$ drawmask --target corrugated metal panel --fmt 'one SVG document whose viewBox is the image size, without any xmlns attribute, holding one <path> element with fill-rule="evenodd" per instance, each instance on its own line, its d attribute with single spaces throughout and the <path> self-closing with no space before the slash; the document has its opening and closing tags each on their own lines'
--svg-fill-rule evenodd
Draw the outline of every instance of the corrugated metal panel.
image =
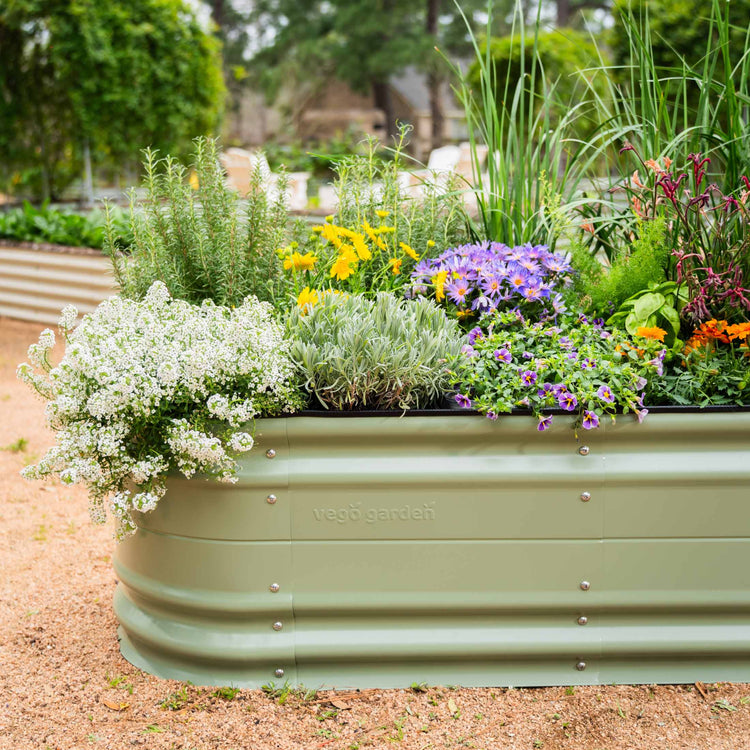
<svg viewBox="0 0 750 750">
<path fill-rule="evenodd" d="M 124 656 L 157 675 L 204 683 L 258 686 L 272 680 L 341 687 L 405 686 L 415 682 L 474 685 L 592 684 L 617 682 L 750 681 L 750 513 L 750 413 L 651 415 L 643 426 L 622 417 L 616 425 L 579 436 L 591 450 L 582 456 L 572 432 L 563 423 L 540 435 L 529 418 L 507 417 L 494 423 L 476 416 L 336 419 L 308 417 L 259 421 L 256 449 L 243 460 L 238 486 L 175 479 L 157 511 L 139 519 L 143 529 L 117 548 L 118 591 L 115 608 L 122 625 Z"/>
<path fill-rule="evenodd" d="M 0 247 L 0 315 L 52 325 L 58 322 L 60 310 L 68 303 L 74 304 L 81 314 L 89 313 L 103 300 L 116 292 L 109 259 L 98 255 L 82 255 Z"/>
</svg>

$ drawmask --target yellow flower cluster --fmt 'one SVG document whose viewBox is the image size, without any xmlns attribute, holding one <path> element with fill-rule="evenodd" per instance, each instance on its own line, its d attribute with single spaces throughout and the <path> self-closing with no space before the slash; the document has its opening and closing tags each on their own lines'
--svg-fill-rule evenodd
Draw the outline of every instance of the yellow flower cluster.
<svg viewBox="0 0 750 750">
<path fill-rule="evenodd" d="M 295 292 L 298 292 L 297 305 L 304 309 L 319 303 L 325 293 L 334 289 L 322 291 L 317 287 L 345 282 L 343 287 L 348 291 L 357 293 L 383 289 L 390 289 L 402 286 L 401 277 L 409 271 L 402 267 L 420 259 L 421 255 L 405 242 L 398 240 L 396 227 L 384 223 L 373 227 L 366 219 L 353 228 L 337 225 L 329 215 L 323 224 L 312 227 L 313 234 L 311 239 L 318 238 L 313 249 L 303 253 L 296 242 L 277 251 L 285 269 L 295 274 Z M 307 285 L 299 292 L 297 273 L 306 274 Z M 388 219 L 389 211 L 376 211 L 377 218 L 382 222 Z M 436 244 L 432 241 L 427 241 L 426 252 Z"/>
</svg>

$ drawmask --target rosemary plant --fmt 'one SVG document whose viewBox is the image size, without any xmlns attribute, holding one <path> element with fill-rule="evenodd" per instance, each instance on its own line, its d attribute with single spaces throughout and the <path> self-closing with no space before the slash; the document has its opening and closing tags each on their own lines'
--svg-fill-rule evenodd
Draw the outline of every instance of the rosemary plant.
<svg viewBox="0 0 750 750">
<path fill-rule="evenodd" d="M 145 200 L 139 202 L 133 190 L 130 194 L 130 225 L 133 237 L 129 257 L 117 251 L 117 237 L 110 209 L 106 208 L 107 217 L 104 250 L 112 260 L 117 281 L 124 296 L 141 299 L 155 280 L 162 281 L 173 297 L 195 303 L 210 299 L 221 305 L 238 306 L 251 294 L 266 302 L 274 298 L 278 277 L 277 247 L 283 244 L 288 216 L 285 200 L 286 182 L 283 175 L 279 181 L 277 198 L 269 198 L 269 187 L 259 165 L 252 171 L 249 193 L 244 198 L 226 184 L 226 176 L 220 163 L 218 146 L 213 139 L 196 139 L 191 173 L 173 157 L 158 158 L 156 151 L 145 151 Z"/>
</svg>

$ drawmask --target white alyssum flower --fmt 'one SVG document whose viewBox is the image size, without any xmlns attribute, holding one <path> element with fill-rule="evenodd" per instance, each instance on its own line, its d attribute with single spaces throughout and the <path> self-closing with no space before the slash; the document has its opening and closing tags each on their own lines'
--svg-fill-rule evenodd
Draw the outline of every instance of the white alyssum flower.
<svg viewBox="0 0 750 750">
<path fill-rule="evenodd" d="M 84 483 L 89 489 L 92 517 L 102 522 L 107 507 L 116 520 L 118 537 L 135 530 L 131 513 L 152 511 L 164 493 L 167 472 L 178 470 L 188 477 L 200 473 L 224 482 L 236 481 L 234 455 L 251 450 L 254 439 L 245 426 L 255 417 L 293 411 L 302 404 L 282 327 L 274 319 L 270 305 L 250 298 L 234 310 L 208 302 L 199 307 L 171 298 L 165 285 L 157 281 L 141 301 L 112 297 L 74 328 L 78 313 L 71 305 L 64 309 L 59 324 L 66 341 L 66 353 L 56 368 L 51 366 L 48 355 L 55 342 L 52 330 L 45 330 L 29 351 L 30 364 L 19 365 L 17 375 L 48 400 L 46 416 L 57 435 L 57 444 L 36 465 L 25 468 L 23 475 L 36 480 L 56 473 L 66 483 Z"/>
</svg>

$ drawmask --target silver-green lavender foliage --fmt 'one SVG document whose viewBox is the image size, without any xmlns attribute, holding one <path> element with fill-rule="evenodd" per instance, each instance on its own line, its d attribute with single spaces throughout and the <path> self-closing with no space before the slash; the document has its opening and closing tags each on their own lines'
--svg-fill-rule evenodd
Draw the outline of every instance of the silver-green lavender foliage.
<svg viewBox="0 0 750 750">
<path fill-rule="evenodd" d="M 124 296 L 140 300 L 154 281 L 164 282 L 173 297 L 197 304 L 208 298 L 221 305 L 238 306 L 250 293 L 263 301 L 272 301 L 279 278 L 277 250 L 284 242 L 289 214 L 285 203 L 286 181 L 282 174 L 275 199 L 269 198 L 269 186 L 259 164 L 252 172 L 249 193 L 244 198 L 227 185 L 216 141 L 203 138 L 196 140 L 190 180 L 188 169 L 172 157 L 158 158 L 156 152 L 146 150 L 145 200 L 138 201 L 134 192 L 130 192 L 130 223 L 133 239 L 128 256 L 117 251 L 117 235 L 108 211 L 104 250 L 112 260 L 117 281 Z"/>
<path fill-rule="evenodd" d="M 441 308 L 428 299 L 402 300 L 388 293 L 380 293 L 373 299 L 357 295 L 341 295 L 328 293 L 318 305 L 292 310 L 288 322 L 289 334 L 293 341 L 290 352 L 311 394 L 326 408 L 337 410 L 375 410 L 425 408 L 436 404 L 450 385 L 448 369 L 461 350 L 461 333 L 455 320 L 449 319 Z"/>
<path fill-rule="evenodd" d="M 179 472 L 188 478 L 198 473 L 231 483 L 235 480 L 235 456 L 254 447 L 248 424 L 254 417 L 292 411 L 303 405 L 284 333 L 269 304 L 250 298 L 233 310 L 206 301 L 200 306 L 171 298 L 164 284 L 156 281 L 141 302 L 115 296 L 103 303 L 73 331 L 77 311 L 68 305 L 59 324 L 67 343 L 64 359 L 54 368 L 48 358 L 56 336 L 47 328 L 29 350 L 30 363 L 19 365 L 18 376 L 47 400 L 46 418 L 56 433 L 57 443 L 37 464 L 22 471 L 27 478 L 37 479 L 57 474 L 67 484 L 82 483 L 88 487 L 93 520 L 103 522 L 107 506 L 116 520 L 118 538 L 134 530 L 132 511 L 151 511 L 165 492 L 168 472 Z"/>
</svg>

